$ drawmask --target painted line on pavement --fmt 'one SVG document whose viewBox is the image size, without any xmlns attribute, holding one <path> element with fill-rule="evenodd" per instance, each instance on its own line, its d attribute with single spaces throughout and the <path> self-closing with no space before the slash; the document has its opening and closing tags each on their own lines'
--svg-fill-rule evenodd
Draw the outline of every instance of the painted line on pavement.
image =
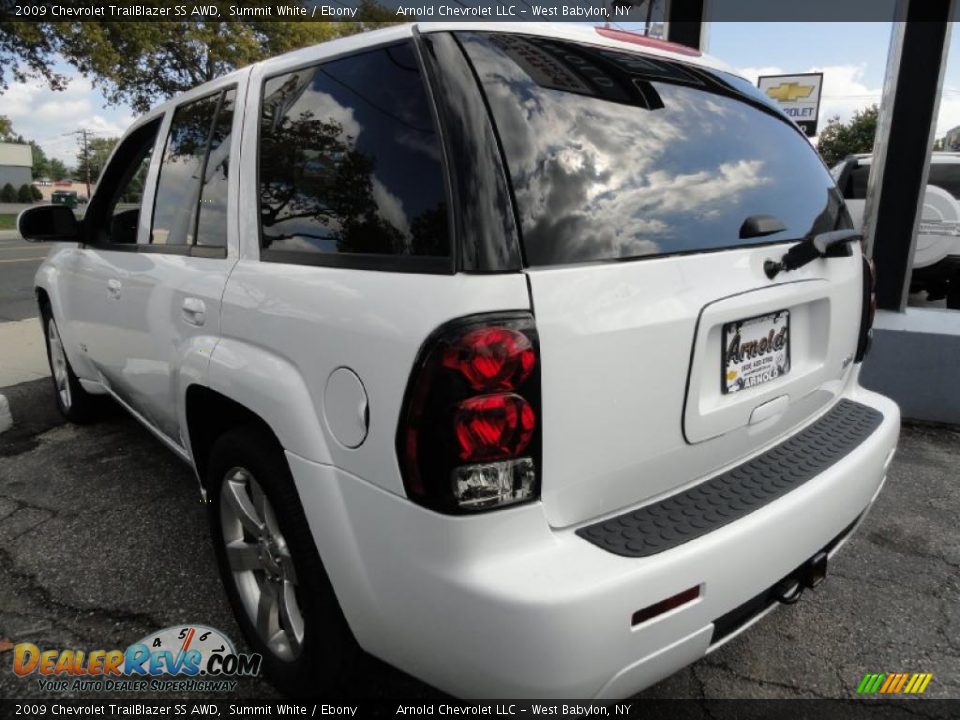
<svg viewBox="0 0 960 720">
<path fill-rule="evenodd" d="M 40 256 L 38 257 L 26 258 L 22 258 L 6 259 L 0 260 L 0 264 L 7 264 L 23 262 L 42 262 L 47 256 Z"/>
</svg>

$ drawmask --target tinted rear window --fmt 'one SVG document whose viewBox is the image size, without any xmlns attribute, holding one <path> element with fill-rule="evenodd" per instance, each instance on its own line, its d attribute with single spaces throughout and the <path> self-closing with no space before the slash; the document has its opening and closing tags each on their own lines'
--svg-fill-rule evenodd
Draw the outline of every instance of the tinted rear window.
<svg viewBox="0 0 960 720">
<path fill-rule="evenodd" d="M 489 33 L 459 33 L 458 37 L 479 74 L 500 134 L 518 206 L 527 264 L 546 265 L 711 250 L 758 243 L 779 242 L 845 226 L 848 220 L 831 176 L 806 139 L 789 123 L 766 110 L 767 101 L 750 92 L 752 103 L 744 101 L 744 82 L 727 75 L 654 58 L 545 38 Z M 738 234 L 746 217 L 757 214 L 774 215 L 784 222 L 786 231 L 758 238 L 741 239 Z"/>
</svg>

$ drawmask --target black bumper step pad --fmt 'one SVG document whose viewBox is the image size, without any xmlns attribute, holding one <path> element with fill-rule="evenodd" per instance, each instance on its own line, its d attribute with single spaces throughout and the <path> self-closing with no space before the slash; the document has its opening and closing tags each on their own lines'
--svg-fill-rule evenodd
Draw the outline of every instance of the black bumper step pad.
<svg viewBox="0 0 960 720">
<path fill-rule="evenodd" d="M 782 496 L 823 472 L 851 452 L 878 428 L 884 416 L 875 409 L 844 398 L 816 422 L 759 456 L 687 490 L 656 503 L 577 530 L 578 535 L 601 548 L 620 556 L 636 558 L 655 555 L 707 534 L 750 513 Z"/>
</svg>

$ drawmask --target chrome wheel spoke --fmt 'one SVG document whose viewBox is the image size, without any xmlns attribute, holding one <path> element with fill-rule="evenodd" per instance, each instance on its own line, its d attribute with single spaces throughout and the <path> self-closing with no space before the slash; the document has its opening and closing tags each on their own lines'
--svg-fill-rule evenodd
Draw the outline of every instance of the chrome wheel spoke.
<svg viewBox="0 0 960 720">
<path fill-rule="evenodd" d="M 289 549 L 284 542 L 279 549 L 279 556 L 284 580 L 296 585 L 298 582 L 294 565 Z"/>
<path fill-rule="evenodd" d="M 290 582 L 284 581 L 280 592 L 279 611 L 281 625 L 285 632 L 291 650 L 296 654 L 302 645 L 304 629 L 303 620 L 296 597 L 295 586 Z"/>
<path fill-rule="evenodd" d="M 247 493 L 246 484 L 239 473 L 233 478 L 228 480 L 225 484 L 225 501 L 245 529 L 253 535 L 260 535 L 264 528 L 264 523 Z"/>
<path fill-rule="evenodd" d="M 71 402 L 71 394 L 67 367 L 67 362 L 63 347 L 55 321 L 51 318 L 48 322 L 48 330 L 47 334 L 51 367 L 56 388 L 63 407 L 69 409 Z"/>
<path fill-rule="evenodd" d="M 224 474 L 220 494 L 220 513 L 222 537 L 228 568 L 247 615 L 261 641 L 278 657 L 289 661 L 301 653 L 304 640 L 305 622 L 297 596 L 297 578 L 290 550 L 281 532 L 277 516 L 262 487 L 248 469 L 236 465 Z"/>
<path fill-rule="evenodd" d="M 270 642 L 275 634 L 278 600 L 276 586 L 266 579 L 260 586 L 260 595 L 257 610 L 256 624 L 258 632 L 265 641 Z"/>
<path fill-rule="evenodd" d="M 262 564 L 259 555 L 259 551 L 257 546 L 246 542 L 242 540 L 236 540 L 226 545 L 227 557 L 231 567 L 235 572 L 262 569 Z"/>
<path fill-rule="evenodd" d="M 249 495 L 253 506 L 257 514 L 258 518 L 261 518 L 263 523 L 269 526 L 269 521 L 267 509 L 267 503 L 265 495 L 259 484 L 251 478 L 248 484 Z"/>
</svg>

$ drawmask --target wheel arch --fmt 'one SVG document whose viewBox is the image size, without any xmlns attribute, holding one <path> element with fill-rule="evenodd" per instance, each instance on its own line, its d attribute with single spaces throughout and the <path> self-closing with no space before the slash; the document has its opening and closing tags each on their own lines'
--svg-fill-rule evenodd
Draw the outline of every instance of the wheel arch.
<svg viewBox="0 0 960 720">
<path fill-rule="evenodd" d="M 257 413 L 244 405 L 217 391 L 201 384 L 191 384 L 186 389 L 184 407 L 187 439 L 189 443 L 189 450 L 202 488 L 206 489 L 206 471 L 211 449 L 218 438 L 231 429 L 239 427 L 253 426 L 275 440 L 279 447 L 283 447 L 282 443 L 268 423 Z"/>
</svg>

